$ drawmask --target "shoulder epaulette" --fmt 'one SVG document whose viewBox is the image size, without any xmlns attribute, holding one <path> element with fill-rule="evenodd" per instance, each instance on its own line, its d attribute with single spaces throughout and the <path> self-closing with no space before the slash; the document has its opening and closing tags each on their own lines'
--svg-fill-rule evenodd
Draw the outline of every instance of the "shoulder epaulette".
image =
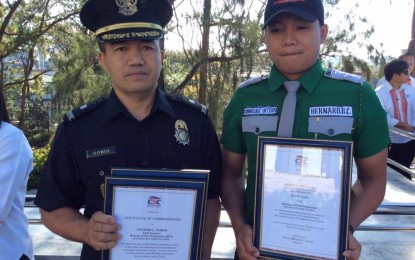
<svg viewBox="0 0 415 260">
<path fill-rule="evenodd" d="M 208 109 L 204 105 L 199 103 L 199 102 L 193 100 L 181 95 L 166 94 L 167 97 L 171 99 L 185 104 L 197 110 L 203 114 L 207 115 L 208 113 Z"/>
<path fill-rule="evenodd" d="M 238 88 L 245 88 L 249 86 L 253 85 L 262 81 L 268 79 L 268 75 L 262 75 L 258 77 L 254 77 L 247 80 L 243 82 L 238 85 Z"/>
<path fill-rule="evenodd" d="M 333 69 L 326 69 L 326 70 L 323 75 L 329 78 L 340 80 L 344 80 L 355 83 L 360 85 L 364 85 L 363 84 L 365 80 L 361 77 L 360 76 L 348 73 Z"/>
<path fill-rule="evenodd" d="M 104 103 L 102 102 L 106 99 L 104 98 L 100 98 L 90 103 L 83 105 L 68 112 L 64 115 L 64 122 L 71 122 L 83 115 L 94 110 Z"/>
</svg>

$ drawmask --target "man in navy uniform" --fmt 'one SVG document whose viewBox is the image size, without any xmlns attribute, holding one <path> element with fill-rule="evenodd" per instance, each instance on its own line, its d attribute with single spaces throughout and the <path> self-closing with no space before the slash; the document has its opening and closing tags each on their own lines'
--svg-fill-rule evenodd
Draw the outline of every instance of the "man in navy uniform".
<svg viewBox="0 0 415 260">
<path fill-rule="evenodd" d="M 172 18 L 172 6 L 168 0 L 89 0 L 83 7 L 80 14 L 81 21 L 85 27 L 94 32 L 100 46 L 99 61 L 111 77 L 113 88 L 108 98 L 98 100 L 90 104 L 68 112 L 57 131 L 42 178 L 35 202 L 39 207 L 44 225 L 54 232 L 70 240 L 83 243 L 81 259 L 101 259 L 101 251 L 113 248 L 121 238 L 118 231 L 122 228 L 113 217 L 102 213 L 104 200 L 102 190 L 105 176 L 110 175 L 110 168 L 117 167 L 188 169 L 208 169 L 210 173 L 202 258 L 209 259 L 214 238 L 219 221 L 220 209 L 219 199 L 221 162 L 220 148 L 213 125 L 204 106 L 188 101 L 182 97 L 168 95 L 159 90 L 157 82 L 161 72 L 164 53 L 160 48 L 160 40 L 163 36 L 163 28 Z M 85 205 L 85 211 L 82 215 L 78 210 Z"/>
</svg>

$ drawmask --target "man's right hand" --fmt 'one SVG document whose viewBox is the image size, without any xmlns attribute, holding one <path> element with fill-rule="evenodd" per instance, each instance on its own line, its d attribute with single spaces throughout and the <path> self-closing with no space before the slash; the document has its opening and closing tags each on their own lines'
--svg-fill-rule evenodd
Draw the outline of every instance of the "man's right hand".
<svg viewBox="0 0 415 260">
<path fill-rule="evenodd" d="M 114 247 L 121 238 L 121 236 L 118 232 L 121 228 L 121 226 L 115 222 L 115 218 L 113 216 L 107 215 L 101 212 L 95 212 L 90 219 L 88 223 L 88 228 L 86 234 L 86 240 L 88 244 L 92 247 L 97 250 L 106 250 Z"/>
</svg>

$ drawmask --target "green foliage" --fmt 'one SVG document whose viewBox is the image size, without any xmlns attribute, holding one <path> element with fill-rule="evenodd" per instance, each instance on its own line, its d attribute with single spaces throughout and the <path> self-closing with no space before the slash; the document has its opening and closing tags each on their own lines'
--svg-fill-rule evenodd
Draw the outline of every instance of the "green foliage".
<svg viewBox="0 0 415 260">
<path fill-rule="evenodd" d="M 331 18 L 329 26 L 329 34 L 321 49 L 321 57 L 323 62 L 328 67 L 335 67 L 346 72 L 363 75 L 369 82 L 374 74 L 372 69 L 384 64 L 385 59 L 381 45 L 379 50 L 372 45 L 370 39 L 374 31 L 374 27 L 370 23 L 365 17 L 357 17 L 352 10 L 339 10 L 338 3 L 347 0 L 330 1 L 326 0 L 326 21 Z M 333 17 L 340 13 L 344 13 L 344 17 Z M 360 8 L 358 1 L 352 9 Z M 355 53 L 362 53 L 362 49 L 366 56 L 359 56 Z"/>
<path fill-rule="evenodd" d="M 35 67 L 36 62 L 35 58 L 41 54 L 47 59 L 48 47 L 54 40 L 52 31 L 59 28 L 59 23 L 70 19 L 79 12 L 79 1 L 69 0 L 42 0 L 20 1 L 0 1 L 0 26 L 3 30 L 0 30 L 0 83 L 3 90 L 9 93 L 5 95 L 8 100 L 7 106 L 11 114 L 14 121 L 18 123 L 19 127 L 25 130 L 32 127 L 25 124 L 31 119 L 26 119 L 26 115 L 32 115 L 26 110 L 30 109 L 25 105 L 30 102 L 30 98 L 35 94 L 39 99 L 44 93 L 44 83 L 41 79 L 41 75 L 45 71 L 38 71 Z M 37 144 L 42 138 L 40 133 L 32 133 Z"/>
<path fill-rule="evenodd" d="M 74 16 L 78 14 L 80 5 L 86 1 L 69 0 L 31 1 L 22 1 L 9 22 L 5 20 L 11 8 L 4 2 L 0 6 L 0 24 L 5 33 L 0 36 L 0 78 L 6 94 L 9 111 L 14 121 L 19 120 L 20 109 L 27 110 L 24 114 L 35 119 L 27 119 L 30 140 L 40 147 L 48 136 L 36 124 L 43 125 L 38 117 L 47 117 L 40 103 L 30 101 L 33 95 L 40 97 L 46 93 L 53 93 L 52 108 L 52 122 L 60 121 L 63 113 L 73 108 L 108 94 L 111 88 L 110 79 L 100 65 L 97 58 L 98 50 L 96 41 Z M 212 1 L 210 29 L 211 35 L 208 51 L 208 70 L 204 76 L 200 71 L 201 58 L 203 7 L 204 1 L 175 1 L 176 8 L 184 7 L 188 11 L 173 18 L 167 29 L 167 39 L 172 35 L 179 37 L 177 41 L 166 41 L 166 49 L 177 46 L 178 42 L 185 47 L 181 50 L 167 51 L 164 66 L 165 87 L 167 92 L 176 91 L 198 100 L 201 78 L 207 78 L 207 106 L 218 130 L 220 125 L 222 112 L 239 83 L 251 77 L 267 73 L 270 61 L 262 42 L 263 37 L 261 29 L 264 9 L 266 1 L 246 0 Z M 337 4 L 344 0 L 324 0 L 327 19 L 338 13 L 345 13 L 344 17 L 339 17 L 339 22 L 329 24 L 330 34 L 322 48 L 321 57 L 326 65 L 365 75 L 369 79 L 373 74 L 373 68 L 382 67 L 386 59 L 381 51 L 370 44 L 370 37 L 374 30 L 367 19 L 355 16 L 352 10 L 335 11 Z M 35 73 L 31 73 L 27 93 L 22 91 L 25 70 L 17 64 L 27 60 L 29 49 L 36 45 L 36 51 L 49 58 L 54 65 L 55 74 L 52 83 L 45 87 L 40 78 L 34 79 Z M 355 46 L 358 42 L 357 49 L 366 50 L 367 57 L 356 57 L 352 55 L 354 51 L 350 46 Z M 28 108 L 21 108 L 23 92 L 27 95 Z"/>
<path fill-rule="evenodd" d="M 166 92 L 171 92 L 182 82 L 183 82 L 188 73 L 191 69 L 191 63 L 189 62 L 189 58 L 192 59 L 189 55 L 186 56 L 185 53 L 178 51 L 173 51 L 165 50 L 165 58 L 163 62 L 163 66 L 165 77 L 165 84 Z M 189 86 L 195 87 L 197 83 L 193 80 L 189 82 Z M 197 94 L 193 98 L 197 98 Z"/>
<path fill-rule="evenodd" d="M 50 143 L 44 147 L 36 149 L 33 149 L 33 170 L 29 176 L 28 187 L 28 189 L 36 189 L 38 186 L 40 182 L 41 175 L 44 169 L 44 166 L 47 160 L 50 149 Z"/>
<path fill-rule="evenodd" d="M 27 108 L 25 112 L 26 124 L 24 131 L 25 135 L 29 142 L 32 147 L 43 147 L 48 141 L 50 137 L 48 109 L 45 105 L 44 101 L 38 96 L 33 94 L 28 97 L 27 102 Z M 18 88 L 10 88 L 5 90 L 6 104 L 8 108 L 10 119 L 12 123 L 18 126 L 19 118 L 20 104 L 21 100 L 20 95 L 18 92 Z"/>
<path fill-rule="evenodd" d="M 73 31 L 64 31 L 65 43 L 60 43 L 59 45 L 55 45 L 51 59 L 55 65 L 57 71 L 54 75 L 53 80 L 50 86 L 50 92 L 55 93 L 53 99 L 56 109 L 55 113 L 59 115 L 62 113 L 89 102 L 103 96 L 108 95 L 111 88 L 111 82 L 108 76 L 100 65 L 97 57 L 99 51 L 96 39 L 86 34 Z"/>
<path fill-rule="evenodd" d="M 33 94 L 28 101 L 28 108 L 26 112 L 26 116 L 27 120 L 26 125 L 25 134 L 29 142 L 32 147 L 42 147 L 46 145 L 50 137 L 49 122 L 49 117 L 45 106 L 42 100 Z"/>
</svg>

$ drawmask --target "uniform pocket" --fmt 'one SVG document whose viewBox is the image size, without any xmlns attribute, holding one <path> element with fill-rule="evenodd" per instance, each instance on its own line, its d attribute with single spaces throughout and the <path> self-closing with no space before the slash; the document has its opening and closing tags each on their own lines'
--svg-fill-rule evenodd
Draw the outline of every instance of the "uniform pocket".
<svg viewBox="0 0 415 260">
<path fill-rule="evenodd" d="M 263 132 L 273 131 L 274 132 L 276 131 L 278 122 L 278 116 L 245 116 L 247 117 L 242 117 L 242 131 L 245 132 L 253 133 L 257 135 Z"/>
<path fill-rule="evenodd" d="M 353 117 L 309 117 L 309 126 L 308 131 L 311 133 L 317 133 L 324 134 L 329 136 L 333 136 L 341 134 L 351 134 L 353 126 Z"/>
</svg>

